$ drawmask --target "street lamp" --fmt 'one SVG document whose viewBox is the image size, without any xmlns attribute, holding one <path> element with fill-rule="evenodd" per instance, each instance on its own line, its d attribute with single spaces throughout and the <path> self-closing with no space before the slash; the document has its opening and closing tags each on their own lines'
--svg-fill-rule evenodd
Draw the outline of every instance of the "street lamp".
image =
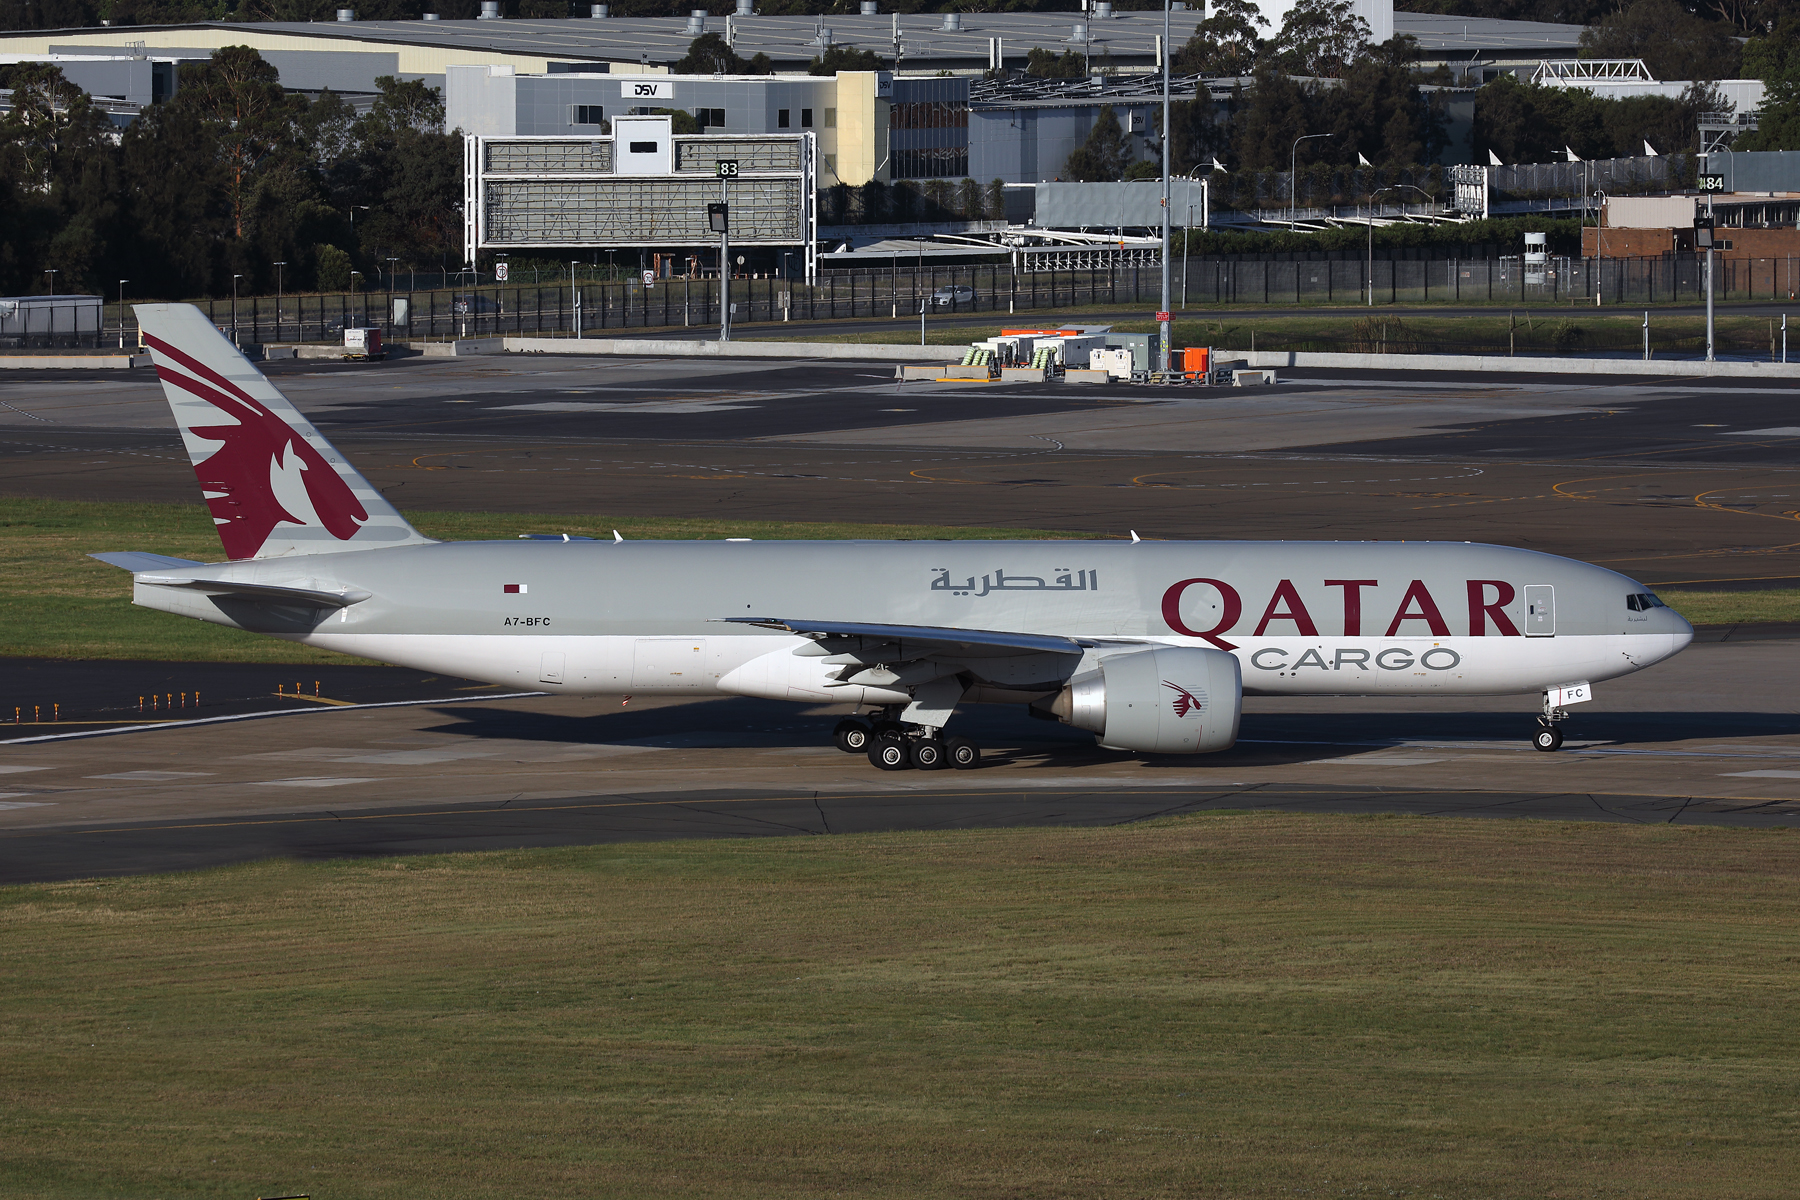
<svg viewBox="0 0 1800 1200">
<path fill-rule="evenodd" d="M 920 343 L 922 348 L 926 343 L 926 312 L 930 297 L 921 290 L 919 282 L 922 276 L 922 251 L 926 239 L 921 237 L 914 237 L 918 258 L 918 264 L 915 274 L 915 290 L 920 296 Z"/>
<path fill-rule="evenodd" d="M 123 287 L 130 280 L 121 278 L 118 282 L 119 292 L 119 348 L 123 350 L 125 346 L 124 331 L 125 319 L 123 293 Z"/>
<path fill-rule="evenodd" d="M 390 266 L 390 272 L 389 289 L 390 293 L 394 291 L 396 286 L 396 270 L 397 256 L 388 256 L 386 259 Z"/>
<path fill-rule="evenodd" d="M 231 316 L 232 332 L 232 338 L 234 345 L 239 345 L 239 338 L 237 316 L 238 280 L 242 278 L 242 274 L 233 274 L 231 278 L 233 291 Z"/>
<path fill-rule="evenodd" d="M 571 260 L 570 265 L 570 273 L 573 302 L 574 334 L 577 340 L 581 339 L 582 331 L 582 298 L 579 286 L 576 280 L 576 269 L 579 265 L 578 261 Z"/>
<path fill-rule="evenodd" d="M 279 343 L 281 334 L 280 325 L 282 308 L 283 284 L 283 268 L 287 265 L 285 259 L 272 263 L 277 269 L 278 278 L 277 299 L 277 306 L 275 314 L 275 341 Z"/>
<path fill-rule="evenodd" d="M 354 234 L 354 213 L 359 209 L 366 211 L 370 211 L 370 206 L 366 205 L 351 205 L 348 210 L 349 212 L 349 220 L 352 234 Z"/>
<path fill-rule="evenodd" d="M 60 271 L 57 269 L 46 269 L 44 273 L 49 277 L 47 284 L 47 294 L 54 295 L 54 275 Z"/>
<path fill-rule="evenodd" d="M 1290 231 L 1294 230 L 1297 190 L 1297 147 L 1301 141 L 1332 136 L 1328 134 L 1316 134 L 1314 135 L 1302 135 L 1295 139 L 1291 148 L 1290 163 Z"/>
<path fill-rule="evenodd" d="M 1429 193 L 1412 185 L 1391 185 L 1373 191 L 1369 196 L 1368 229 L 1368 263 L 1367 274 L 1368 306 L 1373 307 L 1374 287 L 1372 261 L 1373 208 L 1376 197 L 1388 191 L 1407 189 L 1418 191 L 1430 201 L 1431 197 Z"/>
</svg>

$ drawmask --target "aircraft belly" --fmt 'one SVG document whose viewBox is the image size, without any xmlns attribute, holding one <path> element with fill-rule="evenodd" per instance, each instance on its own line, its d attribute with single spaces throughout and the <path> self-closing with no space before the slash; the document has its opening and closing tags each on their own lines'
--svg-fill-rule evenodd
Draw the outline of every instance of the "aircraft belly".
<svg viewBox="0 0 1800 1200">
<path fill-rule="evenodd" d="M 659 636 L 643 638 L 625 635 L 358 634 L 317 632 L 295 639 L 312 646 L 389 663 L 513 687 L 566 694 L 717 695 L 719 678 L 784 643 L 795 644 L 800 639 L 706 634 L 691 637 Z"/>
</svg>

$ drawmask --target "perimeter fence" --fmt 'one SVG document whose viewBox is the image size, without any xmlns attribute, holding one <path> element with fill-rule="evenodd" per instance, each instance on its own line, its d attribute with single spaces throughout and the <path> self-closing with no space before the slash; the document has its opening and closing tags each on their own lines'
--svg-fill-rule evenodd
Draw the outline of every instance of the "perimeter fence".
<svg viewBox="0 0 1800 1200">
<path fill-rule="evenodd" d="M 217 326 L 234 334 L 240 343 L 341 342 L 344 328 L 381 327 L 390 340 L 439 340 L 506 335 L 591 335 L 632 328 L 717 327 L 722 303 L 731 304 L 733 323 L 802 322 L 962 313 L 1012 314 L 1100 306 L 1128 306 L 1154 310 L 1160 301 L 1160 274 L 1155 264 L 1027 271 L 1001 263 L 826 272 L 815 286 L 777 278 L 732 280 L 727 294 L 715 278 L 550 286 L 491 284 L 462 288 L 248 297 L 197 302 Z M 1650 258 L 1564 259 L 1529 264 L 1517 257 L 1483 259 L 1247 261 L 1197 256 L 1172 263 L 1173 297 L 1177 309 L 1217 306 L 1288 308 L 1357 304 L 1551 306 L 1635 306 L 1701 302 L 1705 299 L 1703 258 L 1687 253 Z M 1800 263 L 1793 258 L 1720 257 L 1716 264 L 1715 299 L 1725 303 L 1791 299 L 1800 287 Z M 137 344 L 128 300 L 123 312 L 112 302 L 94 345 Z"/>
</svg>

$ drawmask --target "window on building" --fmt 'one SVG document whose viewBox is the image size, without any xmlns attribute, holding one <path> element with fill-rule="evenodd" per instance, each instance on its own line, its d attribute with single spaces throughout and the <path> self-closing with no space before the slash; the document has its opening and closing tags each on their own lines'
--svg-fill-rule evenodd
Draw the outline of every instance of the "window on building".
<svg viewBox="0 0 1800 1200">
<path fill-rule="evenodd" d="M 601 125 L 605 123 L 604 108 L 598 105 L 575 105 L 572 125 Z"/>
<path fill-rule="evenodd" d="M 813 127 L 814 110 L 809 108 L 801 109 L 801 128 L 809 128 Z"/>
<path fill-rule="evenodd" d="M 834 108 L 827 108 L 823 110 L 823 128 L 835 128 L 837 124 L 837 110 Z"/>
<path fill-rule="evenodd" d="M 631 141 L 629 145 L 629 152 L 634 155 L 649 155 L 658 153 L 659 145 L 656 141 Z"/>
<path fill-rule="evenodd" d="M 698 108 L 693 110 L 694 115 L 702 130 L 710 128 L 722 128 L 725 123 L 725 110 L 721 108 Z"/>
<path fill-rule="evenodd" d="M 777 127 L 784 129 L 789 128 L 791 123 L 790 114 L 791 110 L 787 109 L 779 109 L 777 115 Z"/>
</svg>

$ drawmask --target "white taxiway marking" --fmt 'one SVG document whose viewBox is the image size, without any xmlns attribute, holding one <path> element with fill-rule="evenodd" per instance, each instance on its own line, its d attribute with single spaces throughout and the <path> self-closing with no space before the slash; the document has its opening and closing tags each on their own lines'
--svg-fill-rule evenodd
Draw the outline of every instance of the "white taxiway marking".
<svg viewBox="0 0 1800 1200">
<path fill-rule="evenodd" d="M 45 766 L 11 765 L 0 765 L 0 774 L 19 773 L 44 770 L 53 768 Z"/>
<path fill-rule="evenodd" d="M 321 788 L 378 781 L 370 778 L 334 777 L 302 777 L 289 779 L 256 782 L 258 786 L 279 786 Z"/>
<path fill-rule="evenodd" d="M 500 411 L 576 412 L 669 413 L 681 414 L 741 409 L 756 406 L 748 403 L 720 401 L 664 402 L 551 401 L 498 407 Z"/>
<path fill-rule="evenodd" d="M 1438 757 L 1406 756 L 1354 756 L 1342 759 L 1314 760 L 1317 764 L 1348 765 L 1408 766 L 1442 762 L 1448 760 Z"/>
<path fill-rule="evenodd" d="M 133 771 L 84 777 L 89 779 L 104 780 L 137 781 L 157 782 L 196 777 L 208 777 L 214 774 L 210 772 L 196 772 L 139 770 Z"/>
<path fill-rule="evenodd" d="M 1760 436 L 1783 437 L 1800 437 L 1800 427 L 1788 426 L 1790 427 L 1776 427 L 1753 430 L 1734 430 L 1722 436 Z"/>
<path fill-rule="evenodd" d="M 1800 779 L 1800 771 L 1792 770 L 1757 770 L 1753 771 L 1726 773 L 1723 777 L 1766 778 L 1789 779 Z"/>
<path fill-rule="evenodd" d="M 52 802 L 38 802 L 0 801 L 0 810 L 7 810 L 22 809 L 34 807 L 54 806 Z"/>
</svg>

